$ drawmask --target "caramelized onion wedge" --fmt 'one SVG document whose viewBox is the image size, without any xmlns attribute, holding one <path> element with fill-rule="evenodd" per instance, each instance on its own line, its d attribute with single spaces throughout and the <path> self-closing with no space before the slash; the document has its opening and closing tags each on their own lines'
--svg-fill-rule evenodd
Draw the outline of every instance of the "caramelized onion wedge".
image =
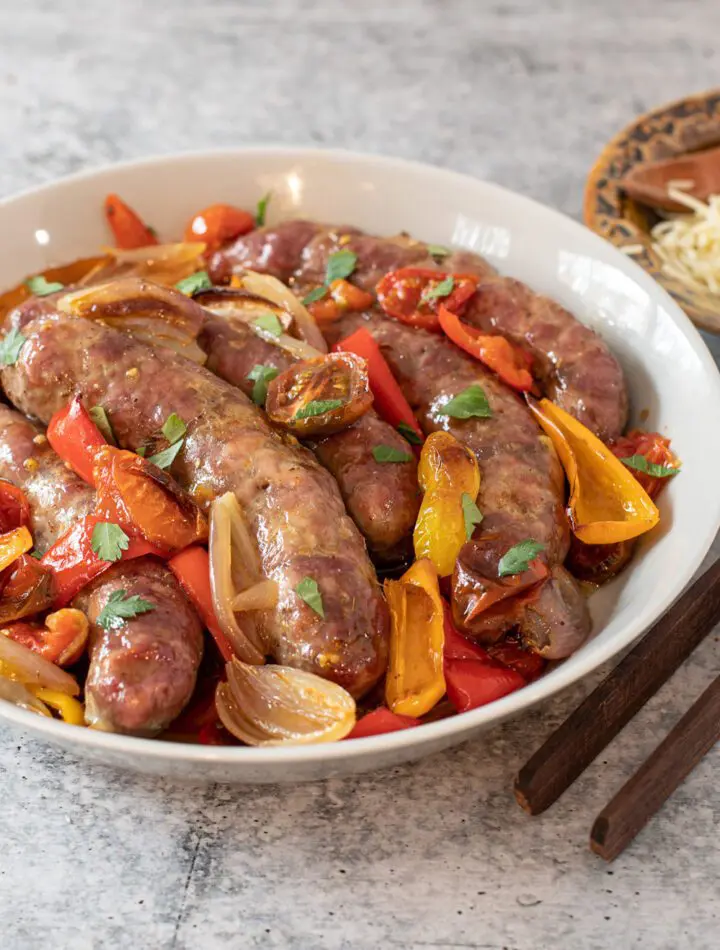
<svg viewBox="0 0 720 950">
<path fill-rule="evenodd" d="M 327 343 L 311 314 L 296 296 L 279 280 L 272 276 L 252 271 L 248 271 L 238 278 L 240 285 L 251 293 L 261 296 L 284 308 L 293 318 L 301 338 L 321 353 L 328 353 Z"/>
<path fill-rule="evenodd" d="M 234 604 L 238 591 L 254 585 L 261 579 L 259 559 L 245 522 L 244 515 L 234 494 L 229 492 L 213 501 L 210 512 L 209 556 L 210 562 L 210 580 L 214 610 L 223 632 L 230 642 L 236 655 L 247 663 L 258 665 L 264 663 L 265 646 L 259 626 L 255 619 L 245 615 L 242 628 L 237 622 Z"/>
<path fill-rule="evenodd" d="M 338 741 L 348 735 L 356 722 L 356 705 L 351 695 L 340 686 L 311 673 L 273 664 L 257 667 L 234 660 L 226 665 L 227 682 L 219 684 L 216 691 L 216 709 L 225 728 L 242 741 L 252 746 L 270 746 Z"/>
<path fill-rule="evenodd" d="M 23 683 L 10 679 L 0 674 L 0 700 L 4 700 L 17 706 L 39 714 L 49 718 L 53 718 L 47 707 L 39 700 L 34 695 Z"/>
<path fill-rule="evenodd" d="M 107 283 L 92 286 L 64 295 L 56 303 L 61 312 L 99 322 L 131 334 L 142 342 L 169 348 L 198 364 L 205 363 L 206 355 L 195 341 L 205 321 L 202 309 L 183 293 L 139 277 L 124 277 Z"/>
<path fill-rule="evenodd" d="M 182 242 L 173 244 L 155 245 L 127 250 L 115 248 L 104 248 L 105 252 L 112 255 L 115 272 L 126 276 L 131 275 L 148 278 L 159 284 L 172 288 L 181 280 L 205 268 L 204 254 L 206 249 L 206 244 L 202 242 Z"/>
<path fill-rule="evenodd" d="M 57 666 L 26 647 L 12 640 L 0 630 L 0 661 L 3 665 L 5 674 L 29 686 L 38 686 L 75 696 L 80 692 L 78 684 L 72 676 Z"/>
<path fill-rule="evenodd" d="M 272 580 L 263 580 L 238 594 L 233 601 L 233 611 L 238 612 L 252 610 L 258 610 L 273 609 L 278 603 L 278 587 L 276 582 Z"/>
</svg>

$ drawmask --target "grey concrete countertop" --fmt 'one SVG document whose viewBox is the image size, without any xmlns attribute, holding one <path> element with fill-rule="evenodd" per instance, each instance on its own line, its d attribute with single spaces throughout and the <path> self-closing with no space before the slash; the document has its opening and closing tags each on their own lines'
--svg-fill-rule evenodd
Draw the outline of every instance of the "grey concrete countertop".
<svg viewBox="0 0 720 950">
<path fill-rule="evenodd" d="M 351 780 L 284 788 L 186 787 L 89 766 L 18 736 L 0 732 L 0 947 L 23 950 L 39 945 L 58 950 L 189 948 L 484 948 L 488 950 L 710 949 L 720 943 L 719 750 L 708 756 L 626 854 L 609 868 L 586 849 L 590 821 L 719 670 L 718 636 L 712 637 L 549 813 L 532 821 L 515 806 L 510 787 L 515 770 L 590 688 L 599 675 L 530 715 L 465 746 L 417 764 Z M 151 153 L 262 141 L 342 146 L 417 158 L 487 177 L 578 217 L 585 174 L 605 140 L 633 116 L 663 101 L 717 84 L 720 76 L 720 4 L 715 0 L 494 0 L 393 0 L 170 3 L 144 0 L 0 0 L 0 197 L 81 168 Z"/>
</svg>

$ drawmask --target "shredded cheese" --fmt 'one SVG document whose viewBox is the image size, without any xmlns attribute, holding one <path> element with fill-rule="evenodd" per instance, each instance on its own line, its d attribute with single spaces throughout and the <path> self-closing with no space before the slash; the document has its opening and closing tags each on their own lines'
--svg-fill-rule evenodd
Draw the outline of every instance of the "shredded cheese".
<svg viewBox="0 0 720 950">
<path fill-rule="evenodd" d="M 698 290 L 705 292 L 720 293 L 720 195 L 709 196 L 707 204 L 682 191 L 679 186 L 691 187 L 693 183 L 684 181 L 669 182 L 668 194 L 673 200 L 689 209 L 691 214 L 680 215 L 659 223 L 652 229 L 653 249 L 662 261 L 663 270 L 669 275 Z"/>
</svg>

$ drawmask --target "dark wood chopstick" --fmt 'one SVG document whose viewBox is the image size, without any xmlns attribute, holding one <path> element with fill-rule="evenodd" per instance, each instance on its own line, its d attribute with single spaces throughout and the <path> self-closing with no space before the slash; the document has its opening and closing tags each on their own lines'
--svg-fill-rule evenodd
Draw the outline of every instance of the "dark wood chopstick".
<svg viewBox="0 0 720 950">
<path fill-rule="evenodd" d="M 515 782 L 515 795 L 519 804 L 532 815 L 539 814 L 550 807 L 670 677 L 720 619 L 720 560 L 712 565 L 676 602 L 639 643 L 551 736 L 520 770 Z"/>
<path fill-rule="evenodd" d="M 720 677 L 717 677 L 647 760 L 600 813 L 594 822 L 590 838 L 590 848 L 606 860 L 613 861 L 634 838 L 701 759 L 720 738 Z"/>
</svg>

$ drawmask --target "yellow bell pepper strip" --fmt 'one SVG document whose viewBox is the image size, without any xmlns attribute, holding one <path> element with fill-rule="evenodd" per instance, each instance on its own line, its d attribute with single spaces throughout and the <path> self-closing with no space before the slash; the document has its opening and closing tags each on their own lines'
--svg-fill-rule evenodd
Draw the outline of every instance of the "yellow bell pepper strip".
<svg viewBox="0 0 720 950">
<path fill-rule="evenodd" d="M 472 535 L 475 527 L 483 518 L 476 505 L 480 485 L 480 475 L 477 461 L 473 453 L 449 433 L 440 431 L 431 434 L 423 444 L 418 469 L 418 480 L 424 495 L 416 523 L 413 538 L 416 558 L 430 558 L 441 578 L 452 574 L 460 549 Z"/>
<path fill-rule="evenodd" d="M 386 704 L 393 713 L 414 717 L 422 716 L 435 706 L 446 691 L 443 669 L 444 625 L 443 604 L 440 596 L 437 573 L 430 559 L 422 559 L 415 562 L 398 581 L 385 580 L 385 591 L 391 618 L 390 656 L 385 689 Z"/>
<path fill-rule="evenodd" d="M 41 701 L 57 711 L 64 722 L 78 726 L 85 726 L 84 706 L 79 701 L 61 692 L 41 687 L 31 687 L 30 691 Z"/>
<path fill-rule="evenodd" d="M 31 550 L 33 546 L 33 542 L 31 534 L 27 527 L 23 526 L 0 535 L 0 572 L 16 561 L 22 555 Z"/>
<path fill-rule="evenodd" d="M 570 487 L 568 511 L 572 529 L 576 537 L 586 544 L 610 544 L 634 538 L 652 529 L 659 521 L 658 509 L 628 468 L 588 429 L 562 409 L 544 398 L 538 402 L 528 398 L 528 405 L 540 425 L 553 443 L 567 476 Z"/>
</svg>

